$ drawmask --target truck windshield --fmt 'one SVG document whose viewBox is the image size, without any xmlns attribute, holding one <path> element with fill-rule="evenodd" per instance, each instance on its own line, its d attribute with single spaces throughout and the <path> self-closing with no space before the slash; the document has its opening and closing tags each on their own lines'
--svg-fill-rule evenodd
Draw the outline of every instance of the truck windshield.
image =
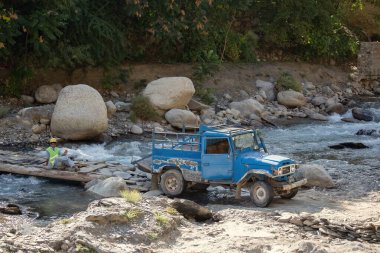
<svg viewBox="0 0 380 253">
<path fill-rule="evenodd" d="M 238 135 L 233 137 L 233 139 L 235 146 L 236 150 L 242 150 L 247 148 L 251 148 L 255 150 L 259 150 L 259 146 L 254 137 L 254 134 L 252 133 L 246 133 L 244 134 Z"/>
</svg>

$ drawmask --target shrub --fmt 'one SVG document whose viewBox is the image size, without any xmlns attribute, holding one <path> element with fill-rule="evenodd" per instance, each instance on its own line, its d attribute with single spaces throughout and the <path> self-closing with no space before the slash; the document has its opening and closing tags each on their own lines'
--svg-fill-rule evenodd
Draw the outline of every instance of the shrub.
<svg viewBox="0 0 380 253">
<path fill-rule="evenodd" d="M 276 85 L 276 89 L 279 91 L 287 90 L 291 89 L 295 91 L 301 92 L 302 91 L 302 87 L 301 83 L 294 79 L 294 77 L 288 73 L 282 73 L 279 79 L 277 80 Z"/>
<path fill-rule="evenodd" d="M 132 99 L 131 109 L 132 113 L 131 118 L 135 117 L 140 119 L 143 120 L 159 120 L 159 116 L 156 110 L 153 106 L 148 98 L 141 95 Z"/>
<path fill-rule="evenodd" d="M 216 53 L 215 51 L 211 50 L 207 51 L 202 51 L 197 55 L 195 59 L 197 63 L 193 66 L 193 79 L 196 81 L 200 82 L 204 80 L 209 77 L 211 77 L 219 70 L 220 62 L 221 64 L 219 57 Z"/>
<path fill-rule="evenodd" d="M 162 226 L 166 226 L 169 222 L 169 219 L 166 217 L 157 212 L 155 214 L 155 219 L 158 225 L 162 227 Z"/>
<path fill-rule="evenodd" d="M 147 235 L 148 239 L 153 241 L 154 240 L 158 239 L 158 233 L 154 232 L 148 232 Z"/>
<path fill-rule="evenodd" d="M 134 204 L 139 202 L 142 198 L 142 197 L 141 193 L 136 190 L 124 190 L 120 192 L 121 197 L 125 199 L 127 202 L 134 203 Z"/>
<path fill-rule="evenodd" d="M 4 117 L 9 111 L 10 109 L 7 107 L 0 106 L 0 118 Z"/>
<path fill-rule="evenodd" d="M 213 103 L 214 102 L 213 89 L 209 88 L 204 88 L 203 86 L 199 85 L 196 88 L 195 96 L 199 97 L 201 101 L 209 105 Z"/>
<path fill-rule="evenodd" d="M 136 218 L 140 217 L 141 213 L 141 210 L 137 209 L 129 209 L 129 210 L 125 212 L 125 216 L 128 220 L 132 220 Z"/>
<path fill-rule="evenodd" d="M 168 207 L 164 210 L 169 214 L 174 215 L 178 215 L 178 211 L 174 208 L 172 207 Z"/>
</svg>

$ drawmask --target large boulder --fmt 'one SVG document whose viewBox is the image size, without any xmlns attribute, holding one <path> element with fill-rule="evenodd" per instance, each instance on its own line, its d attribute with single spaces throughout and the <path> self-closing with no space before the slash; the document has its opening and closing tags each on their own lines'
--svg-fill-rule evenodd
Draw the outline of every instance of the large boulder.
<svg viewBox="0 0 380 253">
<path fill-rule="evenodd" d="M 54 137 L 55 136 L 71 140 L 84 140 L 93 138 L 98 136 L 107 130 L 108 124 L 107 113 L 107 109 L 102 97 L 94 88 L 84 84 L 79 84 L 77 85 L 73 85 L 67 86 L 61 91 L 52 116 L 51 125 L 51 131 Z"/>
<path fill-rule="evenodd" d="M 283 105 L 289 108 L 300 107 L 306 104 L 306 99 L 302 93 L 291 90 L 285 90 L 287 91 L 282 91 L 277 94 L 277 99 L 278 103 Z"/>
<path fill-rule="evenodd" d="M 335 186 L 335 185 L 331 177 L 328 173 L 323 166 L 315 164 L 302 164 L 295 174 L 296 179 L 301 179 L 306 178 L 307 182 L 306 186 L 312 187 L 315 186 L 325 188 L 331 188 Z"/>
<path fill-rule="evenodd" d="M 336 104 L 332 104 L 327 107 L 326 112 L 328 113 L 332 113 L 343 114 L 347 112 L 347 110 L 344 106 L 343 104 L 339 103 L 334 103 Z"/>
<path fill-rule="evenodd" d="M 367 121 L 372 121 L 374 118 L 373 113 L 370 111 L 366 109 L 358 108 L 353 108 L 352 111 L 353 118 L 360 120 Z"/>
<path fill-rule="evenodd" d="M 172 109 L 165 113 L 165 119 L 173 126 L 179 128 L 185 127 L 187 129 L 197 128 L 199 125 L 199 119 L 193 112 L 185 110 L 179 109 Z"/>
<path fill-rule="evenodd" d="M 155 80 L 149 83 L 143 92 L 143 95 L 149 98 L 153 106 L 154 106 L 161 110 L 169 110 L 175 108 L 185 108 L 191 99 L 195 91 L 194 85 L 190 79 L 185 77 L 168 77 Z"/>
<path fill-rule="evenodd" d="M 35 97 L 36 101 L 43 104 L 52 103 L 56 102 L 58 97 L 58 95 L 61 89 L 61 86 L 55 85 L 42 85 L 37 89 L 35 93 Z"/>
<path fill-rule="evenodd" d="M 241 116 L 244 117 L 248 117 L 252 114 L 255 114 L 259 116 L 264 110 L 264 106 L 256 100 L 251 98 L 238 102 L 234 102 L 230 103 L 230 108 L 239 111 Z"/>
<path fill-rule="evenodd" d="M 30 107 L 21 109 L 18 113 L 17 117 L 21 120 L 22 123 L 26 125 L 30 125 L 49 122 L 52 116 L 54 108 L 54 105 L 43 105 L 45 106 Z"/>
<path fill-rule="evenodd" d="M 275 94 L 274 87 L 275 87 L 273 83 L 267 81 L 257 80 L 256 82 L 256 86 L 257 88 L 265 93 L 266 97 L 269 101 L 273 101 L 275 98 Z"/>
<path fill-rule="evenodd" d="M 104 197 L 120 196 L 120 191 L 127 189 L 127 187 L 126 183 L 124 179 L 120 177 L 110 177 L 106 179 L 98 182 L 90 187 L 89 187 L 87 191 L 92 192 Z"/>
</svg>

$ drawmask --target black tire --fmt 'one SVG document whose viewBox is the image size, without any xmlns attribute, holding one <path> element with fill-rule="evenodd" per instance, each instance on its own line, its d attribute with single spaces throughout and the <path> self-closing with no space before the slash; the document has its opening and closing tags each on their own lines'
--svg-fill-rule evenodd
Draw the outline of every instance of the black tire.
<svg viewBox="0 0 380 253">
<path fill-rule="evenodd" d="M 163 192 L 168 196 L 177 196 L 183 193 L 186 187 L 185 186 L 185 181 L 180 171 L 174 169 L 170 169 L 162 174 L 161 176 L 160 185 Z"/>
<path fill-rule="evenodd" d="M 250 195 L 251 199 L 256 206 L 261 207 L 265 207 L 269 205 L 272 201 L 274 196 L 274 192 L 272 186 L 269 184 L 263 181 L 256 181 L 251 187 L 250 191 Z"/>
<path fill-rule="evenodd" d="M 296 196 L 298 192 L 298 188 L 294 188 L 296 189 L 292 189 L 289 193 L 283 194 L 280 195 L 281 198 L 286 199 L 291 199 Z"/>
</svg>

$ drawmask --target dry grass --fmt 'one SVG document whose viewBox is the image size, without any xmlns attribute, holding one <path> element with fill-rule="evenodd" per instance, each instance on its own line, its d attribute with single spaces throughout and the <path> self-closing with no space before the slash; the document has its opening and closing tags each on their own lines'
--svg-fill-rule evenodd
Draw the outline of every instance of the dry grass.
<svg viewBox="0 0 380 253">
<path fill-rule="evenodd" d="M 157 212 L 155 214 L 155 219 L 158 225 L 162 227 L 167 225 L 169 223 L 169 219 L 163 215 Z"/>
<path fill-rule="evenodd" d="M 142 213 L 141 210 L 137 209 L 129 209 L 129 210 L 125 212 L 125 216 L 128 220 L 132 220 L 137 218 L 141 216 Z"/>
<path fill-rule="evenodd" d="M 135 204 L 139 202 L 142 198 L 142 196 L 140 192 L 135 190 L 124 190 L 120 192 L 121 197 L 125 199 L 128 202 Z"/>
<path fill-rule="evenodd" d="M 171 207 L 167 207 L 165 210 L 168 214 L 173 215 L 178 215 L 179 214 L 177 210 L 175 208 Z"/>
<path fill-rule="evenodd" d="M 158 233 L 154 232 L 148 232 L 147 235 L 148 239 L 154 241 L 152 240 L 157 240 L 158 238 Z"/>
<path fill-rule="evenodd" d="M 73 222 L 75 220 L 71 218 L 65 218 L 60 220 L 59 219 L 58 223 L 61 224 L 65 225 Z"/>
</svg>

